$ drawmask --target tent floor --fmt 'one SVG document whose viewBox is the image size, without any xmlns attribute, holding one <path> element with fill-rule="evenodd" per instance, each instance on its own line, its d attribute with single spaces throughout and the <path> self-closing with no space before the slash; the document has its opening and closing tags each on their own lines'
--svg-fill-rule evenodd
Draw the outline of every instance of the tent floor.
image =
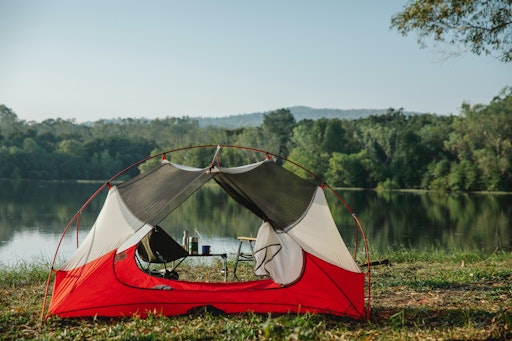
<svg viewBox="0 0 512 341">
<path fill-rule="evenodd" d="M 177 267 L 175 271 L 177 274 L 179 280 L 194 282 L 225 282 L 225 269 L 222 261 L 214 259 L 216 260 L 205 261 L 197 260 L 184 262 Z M 267 277 L 258 276 L 254 274 L 254 262 L 241 262 L 237 264 L 236 280 L 234 281 L 241 282 L 250 281 L 262 279 L 266 279 Z M 164 266 L 161 264 L 152 264 L 150 268 L 151 271 L 144 269 L 143 270 L 157 277 L 163 277 L 165 270 Z M 227 265 L 227 277 L 228 281 L 233 281 L 234 260 L 229 259 Z M 172 263 L 168 263 L 167 268 L 168 270 L 172 268 Z"/>
</svg>

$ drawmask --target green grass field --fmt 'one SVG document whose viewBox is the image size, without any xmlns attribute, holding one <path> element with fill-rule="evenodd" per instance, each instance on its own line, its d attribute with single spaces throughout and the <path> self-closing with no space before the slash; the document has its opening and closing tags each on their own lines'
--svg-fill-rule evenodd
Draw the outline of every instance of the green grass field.
<svg viewBox="0 0 512 341">
<path fill-rule="evenodd" d="M 151 315 L 147 318 L 111 318 L 63 319 L 52 317 L 41 323 L 40 317 L 48 268 L 46 264 L 20 264 L 9 267 L 0 267 L 0 339 L 75 340 L 93 339 L 132 340 L 326 340 L 347 339 L 388 340 L 405 339 L 426 339 L 467 340 L 482 339 L 503 340 L 512 339 L 512 254 L 499 252 L 492 255 L 484 255 L 477 252 L 423 250 L 425 251 L 400 250 L 372 254 L 372 260 L 388 259 L 390 264 L 374 266 L 371 273 L 372 293 L 371 302 L 372 308 L 370 321 L 359 321 L 332 316 L 307 314 L 303 315 L 290 314 L 280 315 L 262 314 L 216 315 L 208 313 L 197 315 L 169 317 Z"/>
</svg>

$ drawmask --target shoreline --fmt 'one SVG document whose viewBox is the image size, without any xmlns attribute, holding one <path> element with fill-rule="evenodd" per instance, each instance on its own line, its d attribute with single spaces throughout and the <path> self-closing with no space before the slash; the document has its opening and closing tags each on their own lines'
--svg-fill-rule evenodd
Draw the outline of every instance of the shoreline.
<svg viewBox="0 0 512 341">
<path fill-rule="evenodd" d="M 375 187 L 376 188 L 350 187 L 331 187 L 336 191 L 367 191 L 382 192 L 425 193 L 457 194 L 470 194 L 493 195 L 512 195 L 512 192 L 502 191 L 452 191 L 429 189 L 391 189 Z M 26 179 L 24 178 L 18 179 L 0 178 L 0 182 L 4 181 L 13 183 L 18 182 L 31 182 L 54 183 L 64 183 L 87 184 L 105 184 L 109 180 L 98 180 L 76 179 Z M 114 184 L 123 181 L 115 179 Z"/>
</svg>

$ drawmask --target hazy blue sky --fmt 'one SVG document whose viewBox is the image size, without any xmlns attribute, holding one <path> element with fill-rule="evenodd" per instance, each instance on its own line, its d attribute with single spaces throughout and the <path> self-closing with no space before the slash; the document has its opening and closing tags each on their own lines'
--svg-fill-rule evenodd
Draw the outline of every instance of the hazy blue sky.
<svg viewBox="0 0 512 341">
<path fill-rule="evenodd" d="M 222 116 L 267 111 L 290 106 L 303 105 L 318 108 L 402 108 L 406 110 L 441 114 L 458 113 L 462 102 L 487 104 L 503 87 L 512 85 L 512 64 L 503 64 L 490 57 L 465 55 L 444 61 L 445 53 L 439 49 L 419 49 L 414 35 L 405 38 L 389 28 L 391 16 L 403 7 L 407 1 L 305 1 L 299 0 L 277 1 L 210 0 L 198 1 L 111 1 L 0 0 L 0 102 L 15 111 L 20 119 L 40 121 L 49 118 L 74 118 L 79 122 L 120 117 Z"/>
</svg>

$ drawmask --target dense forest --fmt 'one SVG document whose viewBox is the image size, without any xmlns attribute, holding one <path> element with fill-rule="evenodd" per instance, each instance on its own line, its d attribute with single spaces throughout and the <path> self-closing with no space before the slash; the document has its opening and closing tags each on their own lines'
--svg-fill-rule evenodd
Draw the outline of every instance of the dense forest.
<svg viewBox="0 0 512 341">
<path fill-rule="evenodd" d="M 441 116 L 433 114 L 409 114 L 400 109 L 389 109 L 382 114 L 352 119 L 326 118 L 297 120 L 289 109 L 280 109 L 264 114 L 262 125 L 233 128 L 200 125 L 197 119 L 186 117 L 168 117 L 160 119 L 122 119 L 79 124 L 73 120 L 51 119 L 40 122 L 21 121 L 13 110 L 0 104 L 0 178 L 8 179 L 105 180 L 131 164 L 150 155 L 185 146 L 218 144 L 248 146 L 281 155 L 304 166 L 333 186 L 396 189 L 430 189 L 456 191 L 512 191 L 512 88 L 506 87 L 488 104 L 462 104 L 460 114 L 456 116 Z M 193 166 L 207 166 L 212 158 L 212 150 L 195 149 L 187 153 L 172 153 L 172 161 Z M 233 166 L 256 161 L 259 156 L 234 149 L 226 149 L 221 152 L 222 165 Z M 308 176 L 303 170 L 284 163 L 292 171 Z M 132 170 L 129 175 L 133 175 L 149 166 L 145 164 Z"/>
</svg>

